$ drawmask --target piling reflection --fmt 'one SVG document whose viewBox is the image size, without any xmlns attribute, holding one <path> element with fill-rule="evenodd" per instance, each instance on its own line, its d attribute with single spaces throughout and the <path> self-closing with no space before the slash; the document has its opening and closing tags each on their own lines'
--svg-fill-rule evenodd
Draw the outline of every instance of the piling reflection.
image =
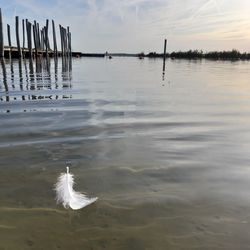
<svg viewBox="0 0 250 250">
<path fill-rule="evenodd" d="M 26 59 L 20 59 L 16 60 L 10 59 L 7 60 L 1 59 L 1 76 L 2 81 L 0 83 L 0 102 L 16 103 L 20 101 L 27 101 L 34 100 L 32 101 L 50 100 L 71 99 L 72 97 L 71 91 L 72 85 L 71 83 L 72 79 L 72 63 L 69 57 L 60 58 L 56 57 L 52 59 L 50 58 L 45 58 L 37 57 L 34 61 L 32 58 Z M 0 112 L 4 111 L 0 107 Z M 8 112 L 12 111 L 10 110 L 8 106 Z"/>
<path fill-rule="evenodd" d="M 11 58 L 10 61 L 10 68 L 11 80 L 12 88 L 15 89 L 14 78 L 14 71 L 13 62 Z"/>
<path fill-rule="evenodd" d="M 9 94 L 9 90 L 7 82 L 7 78 L 6 69 L 5 62 L 3 58 L 1 58 L 1 62 L 2 74 L 3 83 L 6 95 L 5 94 L 6 100 L 6 102 L 9 102 L 10 100 Z"/>
</svg>

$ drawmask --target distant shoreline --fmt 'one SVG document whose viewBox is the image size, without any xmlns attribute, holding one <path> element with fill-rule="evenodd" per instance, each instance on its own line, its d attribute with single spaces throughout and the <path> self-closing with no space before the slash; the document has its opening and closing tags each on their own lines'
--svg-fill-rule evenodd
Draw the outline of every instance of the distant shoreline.
<svg viewBox="0 0 250 250">
<path fill-rule="evenodd" d="M 237 50 L 234 49 L 230 51 L 217 51 L 203 52 L 202 50 L 176 51 L 170 53 L 166 53 L 166 58 L 177 59 L 203 59 L 224 60 L 250 60 L 250 53 L 244 52 L 242 53 Z M 146 58 L 164 58 L 164 54 L 162 53 L 151 52 L 146 54 L 144 52 L 132 54 L 133 53 L 91 53 L 73 52 L 74 55 L 78 57 L 106 57 L 104 56 L 111 57 L 137 57 L 141 59 Z"/>
</svg>

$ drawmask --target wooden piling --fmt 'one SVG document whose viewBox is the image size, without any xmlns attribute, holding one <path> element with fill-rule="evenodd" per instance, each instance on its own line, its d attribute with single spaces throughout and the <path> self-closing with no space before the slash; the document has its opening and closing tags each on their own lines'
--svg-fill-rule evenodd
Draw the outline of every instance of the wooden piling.
<svg viewBox="0 0 250 250">
<path fill-rule="evenodd" d="M 56 34 L 54 20 L 52 20 L 53 35 L 53 39 L 54 51 L 55 56 L 57 57 L 57 47 Z"/>
<path fill-rule="evenodd" d="M 47 39 L 48 45 L 48 51 L 52 50 L 51 49 L 50 45 L 49 34 L 48 37 L 48 41 Z"/>
<path fill-rule="evenodd" d="M 166 54 L 166 49 L 167 43 L 167 39 L 165 39 L 164 42 L 164 48 L 163 61 L 163 72 L 165 72 L 165 68 Z"/>
<path fill-rule="evenodd" d="M 31 28 L 32 30 L 32 25 L 26 18 L 26 23 L 27 37 L 28 45 L 29 53 L 29 57 L 32 58 L 32 36 L 31 32 L 32 34 Z"/>
<path fill-rule="evenodd" d="M 68 45 L 67 32 L 66 28 L 64 28 L 64 40 L 65 46 L 64 44 L 65 50 L 65 56 L 68 56 Z"/>
<path fill-rule="evenodd" d="M 25 46 L 25 21 L 26 20 L 22 19 L 22 24 L 23 38 L 23 46 L 22 46 L 24 50 Z"/>
<path fill-rule="evenodd" d="M 4 57 L 4 44 L 3 29 L 3 25 L 2 16 L 1 7 L 0 9 L 0 57 Z"/>
<path fill-rule="evenodd" d="M 71 81 L 72 75 L 71 76 L 72 71 L 72 55 L 71 40 L 71 32 L 69 32 L 69 71 L 70 77 L 69 75 Z"/>
<path fill-rule="evenodd" d="M 72 53 L 71 40 L 71 32 L 69 32 L 69 55 L 71 59 L 72 57 Z"/>
<path fill-rule="evenodd" d="M 67 55 L 66 54 L 66 47 L 65 44 L 66 46 L 65 39 L 65 30 L 63 26 L 62 28 L 62 34 L 63 48 L 63 56 Z"/>
<path fill-rule="evenodd" d="M 8 44 L 11 49 L 12 46 L 11 41 L 11 37 L 10 26 L 11 25 L 7 24 L 7 30 L 8 40 Z"/>
<path fill-rule="evenodd" d="M 19 31 L 19 18 L 17 15 L 15 18 L 16 35 L 16 39 L 18 51 L 18 56 L 21 57 L 22 57 L 22 51 L 20 46 Z"/>
<path fill-rule="evenodd" d="M 44 50 L 44 40 L 43 27 L 40 32 L 41 38 L 41 50 Z"/>
<path fill-rule="evenodd" d="M 10 26 L 11 25 L 7 24 L 7 34 L 8 38 L 9 52 L 9 58 L 11 58 L 12 51 L 11 38 Z"/>
<path fill-rule="evenodd" d="M 40 34 L 39 23 L 37 23 L 37 28 L 36 26 L 37 33 L 38 43 L 38 47 L 40 51 L 41 49 L 41 41 Z"/>
<path fill-rule="evenodd" d="M 46 52 L 46 57 L 48 57 L 49 42 L 47 41 L 49 40 L 48 35 L 49 24 L 49 20 L 47 18 L 46 22 L 45 33 L 45 38 Z"/>
<path fill-rule="evenodd" d="M 70 31 L 69 30 L 69 26 L 67 26 L 66 34 L 67 40 L 67 55 L 69 58 L 70 55 L 70 53 L 69 46 L 70 48 L 69 43 L 69 38 L 70 34 L 69 36 Z"/>
<path fill-rule="evenodd" d="M 64 57 L 66 53 L 65 40 L 65 30 L 63 26 L 62 29 L 62 34 L 63 48 L 63 55 Z"/>
<path fill-rule="evenodd" d="M 38 51 L 40 48 L 40 37 L 39 26 L 37 22 L 35 20 L 34 22 L 33 29 L 33 33 L 34 41 L 35 51 L 36 55 L 38 55 Z"/>
<path fill-rule="evenodd" d="M 33 29 L 33 38 L 35 50 L 35 56 L 37 56 L 37 43 L 36 28 L 36 22 L 34 22 Z"/>
<path fill-rule="evenodd" d="M 52 32 L 53 40 L 50 45 L 49 32 L 49 21 L 50 20 L 46 19 L 46 25 L 40 31 L 39 24 L 35 21 L 31 23 L 26 19 L 20 19 L 20 24 L 18 15 L 15 18 L 15 24 L 16 46 L 13 46 L 11 39 L 11 35 L 10 26 L 11 25 L 7 24 L 7 30 L 8 42 L 9 48 L 6 48 L 6 52 L 13 56 L 17 56 L 20 58 L 26 54 L 32 57 L 39 54 L 40 55 L 53 56 L 57 57 L 58 56 L 71 57 L 72 53 L 71 44 L 71 33 L 69 27 L 64 28 L 63 26 L 59 25 L 60 30 L 61 46 L 61 51 L 58 50 L 56 29 L 54 20 L 52 20 Z M 4 43 L 3 24 L 1 8 L 0 9 L 0 58 L 4 56 L 5 49 L 4 48 Z M 32 48 L 32 43 L 33 45 L 34 48 Z M 27 47 L 28 49 L 29 52 L 27 52 Z"/>
<path fill-rule="evenodd" d="M 22 43 L 23 56 L 25 59 L 25 21 L 26 20 L 22 19 L 22 31 L 23 45 Z"/>
<path fill-rule="evenodd" d="M 64 54 L 64 49 L 63 36 L 63 29 L 61 25 L 59 25 L 60 34 L 61 42 L 61 56 L 65 55 Z"/>
</svg>

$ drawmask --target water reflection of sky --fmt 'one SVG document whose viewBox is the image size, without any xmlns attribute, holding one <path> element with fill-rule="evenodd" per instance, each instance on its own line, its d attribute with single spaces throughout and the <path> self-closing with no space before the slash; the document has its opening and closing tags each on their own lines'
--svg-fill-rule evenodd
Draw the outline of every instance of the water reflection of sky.
<svg viewBox="0 0 250 250">
<path fill-rule="evenodd" d="M 4 211 L 0 219 L 0 225 L 18 228 L 10 232 L 0 227 L 4 236 L 1 244 L 6 248 L 14 244 L 13 249 L 18 249 L 13 237 L 20 240 L 19 247 L 25 249 L 28 238 L 36 248 L 52 249 L 55 243 L 62 249 L 101 249 L 104 243 L 107 249 L 166 249 L 166 245 L 171 249 L 249 249 L 250 187 L 250 118 L 249 77 L 248 62 L 227 62 L 175 60 L 167 60 L 164 85 L 162 79 L 162 60 L 140 60 L 135 58 L 91 59 L 73 59 L 73 78 L 64 82 L 71 83 L 71 88 L 63 88 L 62 68 L 58 66 L 57 83 L 56 89 L 54 62 L 51 61 L 50 73 L 38 83 L 35 68 L 31 80 L 28 72 L 28 83 L 24 69 L 22 75 L 22 89 L 20 89 L 19 63 L 14 64 L 14 90 L 12 86 L 11 73 L 6 74 L 10 101 L 6 101 L 5 86 L 1 83 L 1 94 L 3 99 L 0 103 L 1 116 L 0 133 L 0 192 L 1 202 L 0 211 Z M 97 203 L 76 213 L 76 220 L 54 201 L 53 185 L 59 173 L 63 171 L 66 162 L 70 162 L 77 181 L 76 189 L 98 197 Z M 26 93 L 46 95 L 55 93 L 73 96 L 68 99 L 53 99 L 29 100 Z M 11 100 L 18 92 L 22 100 Z M 10 72 L 10 64 L 6 63 L 6 72 Z M 48 241 L 49 235 L 53 235 L 53 241 Z M 38 89 L 39 84 L 44 85 L 43 89 Z M 33 83 L 35 89 L 29 89 Z"/>
</svg>

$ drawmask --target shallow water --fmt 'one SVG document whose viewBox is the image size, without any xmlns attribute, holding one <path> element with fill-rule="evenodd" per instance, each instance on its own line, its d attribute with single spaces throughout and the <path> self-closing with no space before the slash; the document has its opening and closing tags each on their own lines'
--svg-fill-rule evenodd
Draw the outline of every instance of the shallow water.
<svg viewBox="0 0 250 250">
<path fill-rule="evenodd" d="M 6 61 L 0 76 L 0 212 L 0 249 L 158 249 L 249 249 L 250 238 L 250 82 L 249 62 L 236 62 L 167 60 L 165 79 L 162 79 L 162 61 L 132 58 L 94 59 L 73 59 L 72 67 L 59 60 L 56 64 L 53 59 L 49 62 Z M 55 202 L 54 184 L 60 172 L 64 171 L 68 163 L 76 179 L 75 189 L 100 198 L 96 203 L 77 211 L 66 210 Z"/>
</svg>

